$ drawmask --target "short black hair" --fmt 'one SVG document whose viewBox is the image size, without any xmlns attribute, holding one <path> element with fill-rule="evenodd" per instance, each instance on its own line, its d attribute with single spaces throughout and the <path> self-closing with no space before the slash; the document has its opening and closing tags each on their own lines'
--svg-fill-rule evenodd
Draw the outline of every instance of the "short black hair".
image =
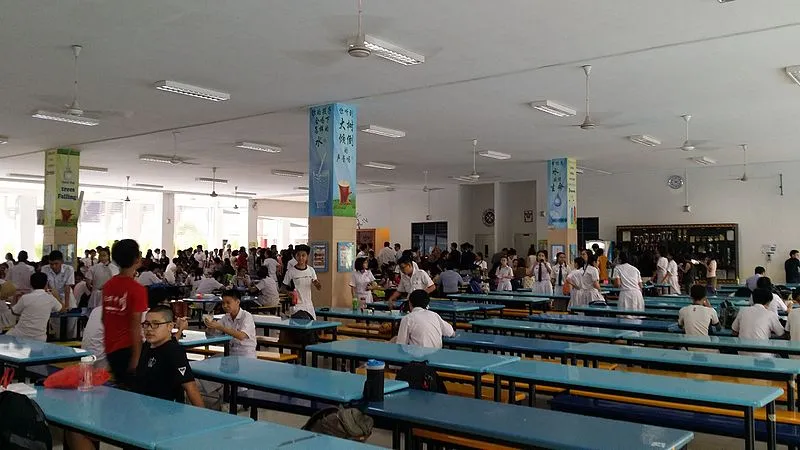
<svg viewBox="0 0 800 450">
<path fill-rule="evenodd" d="M 257 276 L 259 278 L 264 279 L 268 277 L 269 276 L 269 272 L 267 267 L 266 266 L 262 266 L 258 269 Z"/>
<path fill-rule="evenodd" d="M 363 266 L 367 259 L 364 257 L 357 257 L 354 263 L 354 270 L 359 271 Z"/>
<path fill-rule="evenodd" d="M 754 303 L 764 305 L 768 304 L 772 299 L 772 292 L 766 289 L 762 288 L 758 288 L 753 291 L 753 299 Z"/>
<path fill-rule="evenodd" d="M 429 304 L 430 300 L 428 292 L 424 290 L 419 289 L 414 291 L 409 295 L 408 300 L 412 307 L 419 307 L 426 308 Z"/>
<path fill-rule="evenodd" d="M 47 286 L 48 278 L 46 274 L 40 272 L 36 272 L 30 276 L 30 284 L 33 289 L 43 289 Z"/>
<path fill-rule="evenodd" d="M 582 257 L 577 257 L 575 258 L 574 258 L 573 262 L 579 269 L 583 267 L 584 267 L 585 263 L 586 263 Z"/>
<path fill-rule="evenodd" d="M 621 264 L 626 264 L 630 262 L 630 257 L 628 252 L 621 252 L 618 257 Z"/>
<path fill-rule="evenodd" d="M 755 274 L 764 274 L 765 272 L 765 268 L 761 266 L 757 266 L 755 269 Z"/>
<path fill-rule="evenodd" d="M 28 254 L 27 252 L 23 250 L 18 253 L 18 261 L 22 262 L 26 262 L 28 259 Z"/>
<path fill-rule="evenodd" d="M 398 261 L 398 265 L 410 265 L 412 264 L 412 260 L 410 257 L 403 255 Z"/>
<path fill-rule="evenodd" d="M 310 254 L 310 249 L 309 245 L 301 244 L 294 247 L 294 252 L 295 254 L 299 252 L 305 252 L 306 254 Z"/>
<path fill-rule="evenodd" d="M 224 291 L 223 290 L 222 297 L 230 297 L 234 298 L 238 301 L 242 300 L 241 299 L 241 295 L 239 291 L 234 289 L 229 289 Z"/>
<path fill-rule="evenodd" d="M 795 249 L 796 250 L 791 250 L 790 252 L 790 256 L 793 256 L 799 253 L 800 253 L 800 251 L 799 251 Z"/>
<path fill-rule="evenodd" d="M 690 295 L 693 301 L 701 300 L 707 296 L 706 287 L 701 285 L 691 285 L 690 291 Z"/>
<path fill-rule="evenodd" d="M 562 255 L 566 256 L 567 255 L 563 252 L 557 252 L 556 257 L 557 258 L 561 256 Z"/>
<path fill-rule="evenodd" d="M 385 241 L 383 245 L 385 246 L 383 247 L 390 247 L 391 245 L 389 241 Z"/>
<path fill-rule="evenodd" d="M 773 286 L 770 278 L 765 276 L 758 278 L 756 286 L 759 288 L 765 289 L 771 291 Z"/>
<path fill-rule="evenodd" d="M 62 252 L 58 250 L 53 250 L 52 252 L 51 250 L 49 257 L 49 261 L 63 261 L 64 257 Z"/>
<path fill-rule="evenodd" d="M 173 311 L 170 306 L 164 305 L 159 304 L 154 306 L 147 311 L 147 313 L 156 313 L 161 314 L 166 322 L 174 322 L 174 315 Z"/>
<path fill-rule="evenodd" d="M 122 269 L 127 269 L 133 266 L 140 255 L 140 248 L 138 243 L 132 239 L 124 239 L 115 243 L 112 248 L 112 260 Z"/>
</svg>

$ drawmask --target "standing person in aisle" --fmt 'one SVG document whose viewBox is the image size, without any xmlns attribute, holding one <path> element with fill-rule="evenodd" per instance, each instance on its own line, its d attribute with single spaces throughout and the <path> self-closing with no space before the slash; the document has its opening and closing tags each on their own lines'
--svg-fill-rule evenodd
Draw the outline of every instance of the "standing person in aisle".
<svg viewBox="0 0 800 450">
<path fill-rule="evenodd" d="M 316 319 L 315 309 L 312 300 L 312 294 L 311 287 L 313 286 L 319 291 L 322 286 L 317 277 L 315 270 L 311 267 L 307 265 L 308 255 L 310 251 L 310 247 L 304 244 L 294 247 L 294 256 L 295 264 L 287 266 L 287 270 L 283 282 L 287 286 L 294 285 L 294 289 L 297 294 L 297 303 L 291 307 L 291 314 L 293 315 L 300 311 L 304 311 L 310 315 L 312 319 Z"/>
<path fill-rule="evenodd" d="M 536 254 L 535 264 L 529 267 L 528 274 L 530 276 L 535 280 L 531 292 L 543 294 L 552 294 L 553 290 L 552 279 L 554 274 L 553 269 L 549 262 L 547 261 L 548 255 L 546 250 L 539 250 Z"/>
<path fill-rule="evenodd" d="M 383 266 L 391 263 L 396 262 L 396 251 L 392 250 L 390 242 L 386 241 L 383 243 L 383 247 L 380 251 L 377 256 L 379 267 L 383 268 Z"/>
<path fill-rule="evenodd" d="M 405 255 L 399 260 L 398 265 L 401 275 L 400 282 L 395 292 L 388 298 L 388 302 L 391 306 L 403 293 L 407 295 L 416 290 L 423 290 L 430 294 L 436 289 L 436 285 L 428 274 L 428 273 L 420 269 L 415 262 L 411 259 L 411 255 Z"/>
<path fill-rule="evenodd" d="M 513 270 L 509 265 L 507 256 L 503 256 L 500 260 L 500 265 L 496 272 L 497 284 L 496 291 L 512 291 L 511 281 L 514 277 Z"/>
<path fill-rule="evenodd" d="M 147 289 L 135 280 L 136 271 L 141 264 L 141 252 L 138 243 L 130 238 L 116 242 L 112 249 L 112 259 L 120 267 L 120 273 L 112 278 L 103 286 L 102 321 L 105 334 L 104 339 L 107 360 L 116 382 L 125 386 L 131 385 L 141 353 L 142 339 L 141 319 L 148 306 Z"/>
<path fill-rule="evenodd" d="M 597 262 L 593 254 L 589 254 L 587 263 L 580 272 L 581 280 L 581 288 L 579 294 L 581 305 L 589 305 L 594 302 L 604 302 L 605 300 L 599 291 L 600 287 L 599 280 L 599 271 L 597 268 Z"/>
<path fill-rule="evenodd" d="M 681 282 L 685 292 L 690 293 L 691 287 L 695 284 L 696 276 L 696 269 L 693 262 L 691 257 L 688 255 L 684 255 L 682 259 L 683 261 L 679 269 L 682 274 L 682 278 Z"/>
<path fill-rule="evenodd" d="M 67 310 L 75 308 L 79 305 L 73 294 L 73 289 L 75 285 L 74 267 L 64 264 L 64 257 L 61 251 L 55 250 L 50 253 L 49 262 L 48 266 L 42 267 L 40 271 L 48 277 L 48 285 L 51 292 L 66 306 Z M 77 336 L 77 318 L 68 318 L 66 332 L 68 336 L 60 336 L 60 327 L 59 319 L 52 319 L 50 325 L 59 339 L 70 339 Z"/>
<path fill-rule="evenodd" d="M 791 250 L 789 259 L 786 260 L 784 265 L 785 271 L 785 275 L 786 283 L 790 283 L 795 284 L 800 283 L 800 251 L 796 250 Z"/>
<path fill-rule="evenodd" d="M 717 288 L 717 262 L 715 257 L 712 253 L 708 253 L 705 258 L 706 276 L 706 281 L 708 289 L 712 292 L 716 292 Z"/>
<path fill-rule="evenodd" d="M 615 267 L 613 282 L 615 287 L 620 288 L 618 303 L 619 309 L 640 311 L 645 309 L 644 299 L 642 293 L 642 284 L 641 274 L 638 268 L 630 264 L 629 254 L 627 252 L 619 253 L 619 258 L 620 264 Z"/>
<path fill-rule="evenodd" d="M 601 282 L 605 282 L 609 280 L 608 267 L 608 259 L 603 249 L 597 246 L 595 253 L 599 275 Z"/>
<path fill-rule="evenodd" d="M 351 279 L 350 283 L 352 298 L 358 299 L 360 304 L 373 303 L 372 290 L 375 286 L 375 278 L 371 271 L 367 267 L 367 258 L 361 257 L 356 259 L 354 265 L 354 270 L 351 275 Z"/>
<path fill-rule="evenodd" d="M 678 275 L 678 266 L 671 252 L 672 251 L 666 251 L 665 255 L 668 261 L 667 269 L 667 273 L 665 278 L 664 283 L 670 285 L 669 294 L 680 294 L 681 292 L 679 280 Z"/>
<path fill-rule="evenodd" d="M 584 306 L 586 305 L 581 304 L 582 298 L 580 294 L 583 285 L 582 282 L 582 275 L 585 264 L 585 260 L 581 257 L 576 257 L 573 262 L 574 268 L 568 275 L 565 283 L 569 290 L 570 300 L 568 305 L 568 309 L 573 307 Z"/>
<path fill-rule="evenodd" d="M 556 256 L 556 265 L 553 270 L 553 276 L 556 293 L 563 293 L 563 287 L 566 283 L 568 276 L 572 270 L 570 266 L 567 263 L 567 258 L 565 252 L 558 252 Z"/>
<path fill-rule="evenodd" d="M 665 284 L 669 265 L 668 259 L 664 255 L 665 251 L 663 248 L 659 248 L 654 255 L 654 259 L 656 262 L 656 266 L 655 271 L 653 275 L 653 284 Z"/>
</svg>

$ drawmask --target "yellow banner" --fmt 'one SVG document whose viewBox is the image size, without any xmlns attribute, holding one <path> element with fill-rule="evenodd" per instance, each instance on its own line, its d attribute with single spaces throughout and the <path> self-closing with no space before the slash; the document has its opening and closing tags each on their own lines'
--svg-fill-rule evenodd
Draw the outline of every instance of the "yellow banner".
<svg viewBox="0 0 800 450">
<path fill-rule="evenodd" d="M 76 150 L 66 149 L 47 150 L 45 158 L 45 185 L 44 226 L 67 227 L 77 227 L 79 212 L 79 186 L 80 152 Z"/>
</svg>

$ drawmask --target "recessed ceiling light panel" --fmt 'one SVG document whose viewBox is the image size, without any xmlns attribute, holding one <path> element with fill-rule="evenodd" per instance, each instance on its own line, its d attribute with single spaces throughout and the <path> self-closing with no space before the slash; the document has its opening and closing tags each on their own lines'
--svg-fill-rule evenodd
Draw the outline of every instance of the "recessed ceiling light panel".
<svg viewBox="0 0 800 450">
<path fill-rule="evenodd" d="M 425 56 L 403 48 L 396 45 L 379 39 L 373 36 L 367 35 L 364 38 L 364 46 L 377 56 L 399 64 L 408 66 L 421 64 L 425 62 Z"/>
<path fill-rule="evenodd" d="M 660 145 L 661 141 L 656 138 L 652 136 L 646 135 L 632 135 L 627 138 L 632 142 L 642 145 L 646 146 L 653 147 Z"/>
<path fill-rule="evenodd" d="M 535 109 L 558 117 L 568 117 L 576 115 L 576 110 L 573 108 L 566 105 L 555 102 L 551 100 L 544 100 L 540 101 L 531 102 L 530 106 Z"/>
<path fill-rule="evenodd" d="M 222 101 L 226 101 L 230 99 L 230 94 L 201 87 L 192 85 L 169 80 L 164 80 L 154 83 L 155 88 L 163 91 L 175 93 L 203 99 L 217 102 Z"/>
<path fill-rule="evenodd" d="M 8 143 L 9 139 L 7 136 L 4 136 L 0 135 L 0 145 L 3 145 Z"/>
<path fill-rule="evenodd" d="M 489 150 L 484 151 L 478 152 L 478 155 L 488 158 L 500 160 L 506 160 L 511 158 L 511 155 L 505 153 Z"/>
<path fill-rule="evenodd" d="M 709 158 L 705 156 L 699 156 L 701 157 L 690 158 L 690 160 L 699 165 L 704 166 L 709 166 L 714 165 L 716 164 L 716 160 Z"/>
<path fill-rule="evenodd" d="M 95 126 L 99 124 L 98 120 L 86 117 L 71 114 L 67 114 L 42 110 L 38 110 L 32 114 L 32 118 L 55 121 L 66 123 L 88 126 Z"/>
<path fill-rule="evenodd" d="M 162 185 L 151 184 L 143 183 L 135 183 L 135 186 L 143 188 L 158 189 L 162 189 L 165 187 Z"/>
<path fill-rule="evenodd" d="M 271 171 L 272 175 L 289 177 L 293 177 L 300 178 L 306 175 L 302 172 L 291 171 L 287 170 L 274 169 Z"/>
<path fill-rule="evenodd" d="M 108 172 L 108 168 L 99 167 L 87 166 L 81 166 L 78 168 L 82 171 L 93 172 L 103 173 L 107 173 Z"/>
<path fill-rule="evenodd" d="M 377 169 L 388 170 L 394 170 L 396 167 L 396 165 L 380 162 L 371 161 L 362 165 L 365 167 L 368 167 Z"/>
<path fill-rule="evenodd" d="M 360 131 L 371 134 L 394 138 L 401 138 L 407 136 L 405 131 L 388 128 L 375 125 L 369 125 L 361 128 L 360 127 Z"/>
<path fill-rule="evenodd" d="M 43 180 L 45 176 L 41 175 L 34 174 L 12 173 L 7 173 L 6 176 L 10 178 L 24 179 L 33 180 Z"/>
<path fill-rule="evenodd" d="M 271 153 L 278 153 L 282 151 L 281 147 L 273 145 L 242 141 L 237 143 L 234 145 L 238 148 L 264 152 Z"/>
</svg>

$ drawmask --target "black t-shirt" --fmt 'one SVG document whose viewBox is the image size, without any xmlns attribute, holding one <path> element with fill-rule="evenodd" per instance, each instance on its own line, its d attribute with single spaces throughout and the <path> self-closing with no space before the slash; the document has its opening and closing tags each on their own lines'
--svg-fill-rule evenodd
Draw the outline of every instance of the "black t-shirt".
<svg viewBox="0 0 800 450">
<path fill-rule="evenodd" d="M 800 282 L 800 260 L 794 258 L 790 258 L 785 261 L 786 283 L 796 283 Z"/>
<path fill-rule="evenodd" d="M 149 343 L 144 343 L 137 368 L 134 386 L 137 393 L 167 400 L 183 402 L 185 397 L 182 385 L 195 379 L 188 362 L 185 351 L 173 337 L 167 342 L 156 348 L 151 348 Z"/>
</svg>

